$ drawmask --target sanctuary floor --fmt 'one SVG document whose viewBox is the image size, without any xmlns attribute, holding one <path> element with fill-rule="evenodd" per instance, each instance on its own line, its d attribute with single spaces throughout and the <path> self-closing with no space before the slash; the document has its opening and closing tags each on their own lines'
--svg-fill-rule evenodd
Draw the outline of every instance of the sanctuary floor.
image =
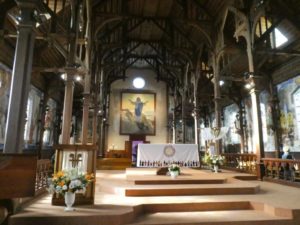
<svg viewBox="0 0 300 225">
<path fill-rule="evenodd" d="M 165 175 L 155 175 L 152 170 L 127 169 L 127 173 L 123 171 L 97 171 L 96 181 L 95 204 L 91 206 L 76 206 L 76 212 L 64 212 L 64 206 L 51 206 L 51 196 L 47 194 L 32 202 L 19 213 L 10 218 L 10 225 L 26 225 L 30 224 L 55 225 L 87 224 L 92 225 L 161 225 L 166 224 L 170 225 L 201 224 L 213 225 L 222 224 L 246 225 L 250 224 L 295 225 L 300 225 L 300 189 L 272 183 L 253 180 L 242 181 L 234 177 L 244 177 L 245 174 L 236 173 L 225 171 L 216 174 L 206 170 L 200 170 L 186 169 L 175 181 Z M 184 182 L 192 182 L 192 184 L 181 184 L 180 180 Z"/>
</svg>

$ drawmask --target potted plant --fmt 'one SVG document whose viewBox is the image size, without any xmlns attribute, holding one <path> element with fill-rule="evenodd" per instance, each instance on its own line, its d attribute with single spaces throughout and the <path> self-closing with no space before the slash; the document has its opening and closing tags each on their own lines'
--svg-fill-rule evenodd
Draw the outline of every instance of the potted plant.
<svg viewBox="0 0 300 225">
<path fill-rule="evenodd" d="M 90 174 L 78 173 L 78 169 L 77 168 L 73 168 L 73 169 L 65 171 L 58 171 L 57 173 L 53 174 L 52 178 L 49 179 L 48 184 L 49 185 L 48 190 L 51 194 L 56 193 L 63 195 L 65 199 L 65 203 L 67 206 L 64 211 L 73 211 L 72 205 L 74 204 L 75 200 L 75 193 L 80 191 L 81 192 L 85 192 L 87 186 L 93 181 L 94 181 L 94 175 Z"/>
<path fill-rule="evenodd" d="M 207 164 L 212 166 L 215 173 L 217 173 L 220 166 L 224 164 L 225 160 L 225 157 L 221 155 L 215 155 L 205 154 L 203 161 Z"/>
<path fill-rule="evenodd" d="M 168 170 L 173 180 L 174 179 L 180 174 L 180 166 L 176 164 L 171 164 L 168 168 Z"/>
</svg>

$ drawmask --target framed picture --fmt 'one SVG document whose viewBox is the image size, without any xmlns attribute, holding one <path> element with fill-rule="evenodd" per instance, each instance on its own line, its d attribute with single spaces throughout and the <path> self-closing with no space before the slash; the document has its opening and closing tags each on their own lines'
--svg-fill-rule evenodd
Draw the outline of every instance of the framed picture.
<svg viewBox="0 0 300 225">
<path fill-rule="evenodd" d="M 120 134 L 128 135 L 133 134 L 155 135 L 155 113 L 156 97 L 155 93 L 149 92 L 135 92 L 125 91 L 121 93 L 121 101 Z"/>
</svg>

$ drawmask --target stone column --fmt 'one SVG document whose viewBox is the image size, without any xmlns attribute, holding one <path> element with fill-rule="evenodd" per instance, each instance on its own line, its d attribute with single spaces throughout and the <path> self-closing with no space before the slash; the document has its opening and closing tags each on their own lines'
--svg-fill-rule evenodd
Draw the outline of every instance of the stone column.
<svg viewBox="0 0 300 225">
<path fill-rule="evenodd" d="M 70 140 L 71 124 L 72 117 L 73 99 L 74 86 L 75 86 L 73 79 L 73 75 L 71 71 L 68 71 L 67 73 L 67 77 L 65 83 L 65 90 L 64 101 L 63 112 L 62 131 L 62 144 L 70 144 Z"/>
<path fill-rule="evenodd" d="M 11 86 L 8 113 L 8 117 L 6 127 L 6 131 L 4 143 L 4 153 L 21 153 L 23 148 L 24 136 L 24 130 L 26 114 L 26 109 L 30 85 L 32 67 L 32 63 L 34 44 L 35 35 L 33 31 L 35 24 L 33 20 L 33 9 L 34 11 L 36 1 L 32 0 L 27 1 L 23 0 L 18 0 L 17 3 L 20 9 L 21 15 L 21 19 L 18 26 L 18 35 L 16 44 Z"/>
</svg>

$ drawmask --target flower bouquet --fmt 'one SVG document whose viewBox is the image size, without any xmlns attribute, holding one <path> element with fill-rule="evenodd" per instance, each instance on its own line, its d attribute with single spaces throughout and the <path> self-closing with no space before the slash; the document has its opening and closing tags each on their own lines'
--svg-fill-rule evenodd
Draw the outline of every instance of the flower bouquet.
<svg viewBox="0 0 300 225">
<path fill-rule="evenodd" d="M 180 166 L 176 164 L 172 164 L 168 167 L 168 170 L 169 172 L 174 171 L 178 171 L 176 172 L 180 173 Z"/>
<path fill-rule="evenodd" d="M 72 207 L 75 201 L 75 193 L 81 192 L 85 193 L 87 185 L 93 181 L 94 181 L 94 175 L 90 174 L 78 173 L 78 168 L 73 168 L 73 169 L 66 171 L 60 171 L 54 174 L 53 173 L 53 177 L 49 179 L 49 186 L 48 191 L 53 194 L 56 193 L 63 195 L 64 195 L 64 198 L 66 206 L 65 211 L 73 211 L 74 209 Z"/>
<path fill-rule="evenodd" d="M 170 165 L 169 165 L 168 169 L 169 173 L 174 180 L 180 173 L 180 166 L 176 164 L 172 164 Z"/>
<path fill-rule="evenodd" d="M 204 159 L 203 158 L 204 163 L 205 163 L 211 166 L 214 172 L 217 173 L 219 170 L 219 166 L 223 165 L 225 161 L 225 157 L 221 155 L 213 155 L 205 154 Z"/>
<path fill-rule="evenodd" d="M 53 177 L 49 179 L 49 186 L 48 191 L 51 193 L 56 193 L 64 195 L 66 192 L 70 192 L 74 193 L 80 191 L 85 192 L 87 185 L 93 181 L 94 181 L 94 175 L 92 174 L 88 174 L 78 173 L 78 169 L 77 168 L 73 168 L 73 169 L 66 171 L 60 171 L 54 174 L 53 173 Z"/>
<path fill-rule="evenodd" d="M 219 166 L 224 164 L 225 160 L 225 157 L 221 155 L 213 155 L 205 154 L 203 161 L 207 164 L 210 165 L 215 165 Z"/>
</svg>

